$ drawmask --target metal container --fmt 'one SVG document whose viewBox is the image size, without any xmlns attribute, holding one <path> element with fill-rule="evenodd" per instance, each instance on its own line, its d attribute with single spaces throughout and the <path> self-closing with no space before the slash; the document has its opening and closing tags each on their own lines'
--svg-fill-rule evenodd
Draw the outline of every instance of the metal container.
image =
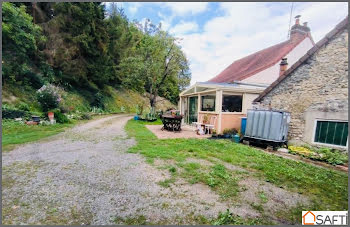
<svg viewBox="0 0 350 227">
<path fill-rule="evenodd" d="M 37 122 L 39 123 L 40 121 L 40 117 L 38 116 L 32 116 L 32 121 Z"/>
<path fill-rule="evenodd" d="M 288 129 L 290 120 L 290 113 L 288 112 L 272 110 L 247 110 L 247 119 L 245 133 L 244 137 L 262 140 L 276 142 L 287 142 Z"/>
<path fill-rule="evenodd" d="M 235 143 L 239 143 L 240 139 L 240 137 L 237 133 L 236 135 L 232 136 L 233 140 Z"/>
</svg>

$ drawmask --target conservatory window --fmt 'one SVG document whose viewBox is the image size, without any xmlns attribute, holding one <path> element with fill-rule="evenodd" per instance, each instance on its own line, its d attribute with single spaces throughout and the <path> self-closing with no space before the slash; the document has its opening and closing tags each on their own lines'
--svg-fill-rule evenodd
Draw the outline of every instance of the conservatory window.
<svg viewBox="0 0 350 227">
<path fill-rule="evenodd" d="M 201 111 L 215 111 L 215 101 L 216 97 L 212 95 L 207 95 L 205 96 L 201 96 Z"/>
<path fill-rule="evenodd" d="M 223 95 L 222 110 L 222 112 L 242 112 L 242 96 L 238 95 Z"/>
</svg>

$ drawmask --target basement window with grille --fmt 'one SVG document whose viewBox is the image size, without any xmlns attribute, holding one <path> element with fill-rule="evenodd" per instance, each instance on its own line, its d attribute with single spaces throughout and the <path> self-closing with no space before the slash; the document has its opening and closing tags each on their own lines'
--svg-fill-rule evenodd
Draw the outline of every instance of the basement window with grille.
<svg viewBox="0 0 350 227">
<path fill-rule="evenodd" d="M 317 120 L 316 122 L 316 126 L 314 140 L 315 143 L 320 143 L 332 145 L 340 146 L 344 147 L 347 146 L 348 134 L 348 122 L 331 121 Z"/>
</svg>

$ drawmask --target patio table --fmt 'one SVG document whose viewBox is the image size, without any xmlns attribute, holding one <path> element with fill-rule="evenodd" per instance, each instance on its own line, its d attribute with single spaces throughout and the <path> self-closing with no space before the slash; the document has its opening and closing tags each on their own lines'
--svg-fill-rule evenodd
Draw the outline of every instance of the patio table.
<svg viewBox="0 0 350 227">
<path fill-rule="evenodd" d="M 180 115 L 162 115 L 161 119 L 162 119 L 163 126 L 161 130 L 176 131 L 181 131 L 181 126 L 182 116 Z"/>
</svg>

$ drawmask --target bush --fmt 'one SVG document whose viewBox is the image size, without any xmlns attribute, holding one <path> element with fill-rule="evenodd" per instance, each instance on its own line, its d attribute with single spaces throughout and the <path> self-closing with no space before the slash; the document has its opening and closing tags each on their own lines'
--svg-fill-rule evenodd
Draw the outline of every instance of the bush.
<svg viewBox="0 0 350 227">
<path fill-rule="evenodd" d="M 29 108 L 29 105 L 25 103 L 21 102 L 17 107 L 19 110 L 27 111 L 31 110 Z"/>
<path fill-rule="evenodd" d="M 44 112 L 48 111 L 50 109 L 54 109 L 58 107 L 61 100 L 61 99 L 58 88 L 50 84 L 46 85 L 43 85 L 37 92 L 37 99 L 38 101 L 41 105 Z"/>
<path fill-rule="evenodd" d="M 91 112 L 96 113 L 104 113 L 103 109 L 102 109 L 98 107 L 93 106 L 91 109 Z"/>
<path fill-rule="evenodd" d="M 2 104 L 2 118 L 5 119 L 23 118 L 29 119 L 30 117 L 31 119 L 31 113 L 28 111 L 21 110 L 14 108 L 7 106 L 9 105 L 4 104 L 3 106 Z"/>
<path fill-rule="evenodd" d="M 54 117 L 57 123 L 69 123 L 70 121 L 67 117 L 67 116 L 62 113 L 58 110 L 53 110 L 55 111 L 51 111 L 54 113 Z"/>
<path fill-rule="evenodd" d="M 91 119 L 91 115 L 87 113 L 83 113 L 81 116 L 81 119 L 86 120 L 90 120 Z"/>
<path fill-rule="evenodd" d="M 234 135 L 238 133 L 238 131 L 237 130 L 233 128 L 234 129 L 225 129 L 223 130 L 223 134 L 225 134 Z"/>
<path fill-rule="evenodd" d="M 343 165 L 348 162 L 348 155 L 345 153 L 335 149 L 323 148 L 319 148 L 321 149 L 316 149 L 315 152 L 319 155 L 313 156 L 311 156 L 311 159 L 320 160 L 320 161 L 324 161 L 332 165 Z"/>
<path fill-rule="evenodd" d="M 296 154 L 313 160 L 322 161 L 328 163 L 332 165 L 343 165 L 347 163 L 348 161 L 348 155 L 344 152 L 335 149 L 325 148 L 321 148 L 319 149 L 308 146 L 303 146 L 299 147 L 295 146 L 289 146 L 289 153 Z"/>
</svg>

